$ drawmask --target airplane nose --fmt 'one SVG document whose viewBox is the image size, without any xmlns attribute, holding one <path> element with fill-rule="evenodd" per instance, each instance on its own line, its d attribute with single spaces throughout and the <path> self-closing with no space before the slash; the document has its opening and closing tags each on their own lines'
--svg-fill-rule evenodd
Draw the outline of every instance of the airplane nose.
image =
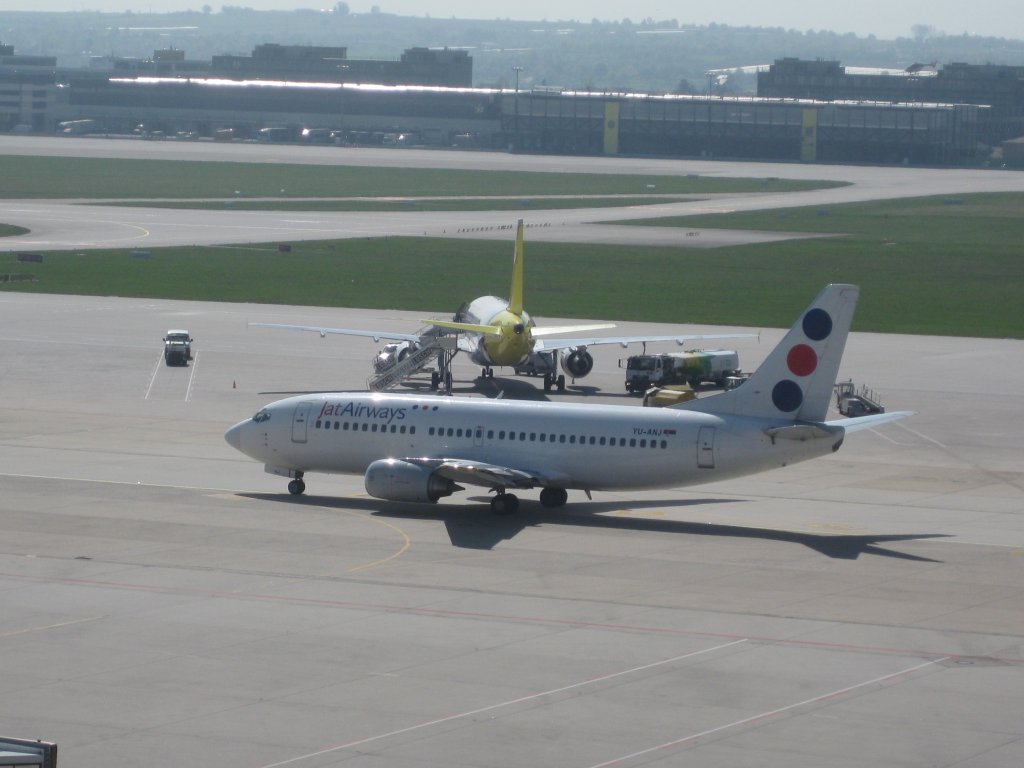
<svg viewBox="0 0 1024 768">
<path fill-rule="evenodd" d="M 227 443 L 237 450 L 241 451 L 241 435 L 243 426 L 246 422 L 240 422 L 228 429 L 225 434 L 225 439 Z"/>
</svg>

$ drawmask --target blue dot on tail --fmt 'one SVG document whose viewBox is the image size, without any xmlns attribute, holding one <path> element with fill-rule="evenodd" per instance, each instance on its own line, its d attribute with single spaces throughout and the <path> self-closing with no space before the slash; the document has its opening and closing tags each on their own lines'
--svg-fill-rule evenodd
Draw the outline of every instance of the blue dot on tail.
<svg viewBox="0 0 1024 768">
<path fill-rule="evenodd" d="M 782 380 L 775 385 L 772 391 L 772 402 L 780 411 L 788 413 L 797 410 L 803 402 L 803 394 L 799 385 L 795 382 L 791 380 Z"/>
<path fill-rule="evenodd" d="M 830 335 L 833 326 L 831 317 L 826 311 L 820 308 L 815 308 L 808 311 L 805 315 L 802 322 L 802 327 L 805 334 L 809 339 L 816 341 L 820 341 L 826 338 Z"/>
</svg>

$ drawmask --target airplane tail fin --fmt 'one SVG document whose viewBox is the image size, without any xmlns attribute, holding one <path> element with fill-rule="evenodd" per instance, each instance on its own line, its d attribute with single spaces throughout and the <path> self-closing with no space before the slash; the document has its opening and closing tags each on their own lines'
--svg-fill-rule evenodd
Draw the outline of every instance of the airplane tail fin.
<svg viewBox="0 0 1024 768">
<path fill-rule="evenodd" d="M 508 310 L 515 315 L 521 315 L 523 311 L 524 254 L 523 219 L 518 220 L 513 266 L 512 282 L 509 295 Z"/>
<path fill-rule="evenodd" d="M 859 293 L 857 285 L 829 284 L 821 292 L 752 376 L 738 388 L 721 394 L 688 402 L 674 407 L 710 413 L 729 414 L 775 418 L 781 417 L 804 422 L 823 422 L 826 417 Z"/>
</svg>

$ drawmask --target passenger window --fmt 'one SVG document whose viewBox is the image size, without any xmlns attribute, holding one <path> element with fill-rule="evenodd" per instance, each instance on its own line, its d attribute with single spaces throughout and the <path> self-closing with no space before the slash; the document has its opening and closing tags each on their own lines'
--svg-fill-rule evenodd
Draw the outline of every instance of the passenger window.
<svg viewBox="0 0 1024 768">
<path fill-rule="evenodd" d="M 415 434 L 416 430 L 416 427 L 414 426 L 410 426 L 409 429 L 409 433 L 411 434 Z"/>
<path fill-rule="evenodd" d="M 642 448 L 646 448 L 647 444 L 647 443 L 646 439 L 641 439 L 640 443 L 640 447 Z"/>
<path fill-rule="evenodd" d="M 530 433 L 530 438 L 529 436 L 530 441 L 536 441 L 536 433 Z"/>
<path fill-rule="evenodd" d="M 545 442 L 546 440 L 546 435 L 543 433 L 541 433 L 540 436 L 540 442 Z"/>
<path fill-rule="evenodd" d="M 363 423 L 362 426 L 362 430 L 360 430 L 364 432 L 368 431 L 369 427 L 368 423 Z"/>
<path fill-rule="evenodd" d="M 635 448 L 637 443 L 636 439 L 632 437 L 629 441 L 629 446 Z"/>
<path fill-rule="evenodd" d="M 571 435 L 569 439 L 570 444 L 575 444 L 576 442 L 576 437 L 575 435 Z"/>
<path fill-rule="evenodd" d="M 562 434 L 560 435 L 559 436 L 559 442 L 564 444 L 566 441 L 566 435 Z"/>
<path fill-rule="evenodd" d="M 606 439 L 603 435 L 601 438 L 600 436 L 599 443 L 602 447 L 603 446 L 606 444 Z"/>
<path fill-rule="evenodd" d="M 494 438 L 494 431 L 492 430 L 488 430 L 487 435 L 487 439 L 491 440 L 492 439 Z"/>
<path fill-rule="evenodd" d="M 661 448 L 663 449 L 667 448 L 667 441 L 663 440 L 661 442 Z"/>
<path fill-rule="evenodd" d="M 339 431 L 341 422 L 339 421 L 335 421 L 334 424 L 334 429 Z"/>
<path fill-rule="evenodd" d="M 500 430 L 498 434 L 498 438 L 501 439 L 505 439 L 506 434 L 504 430 Z"/>
<path fill-rule="evenodd" d="M 321 422 L 318 418 L 315 423 L 315 428 L 320 429 L 321 427 Z"/>
<path fill-rule="evenodd" d="M 405 434 L 406 432 L 406 426 L 404 425 L 403 424 L 400 428 L 400 434 Z"/>
</svg>

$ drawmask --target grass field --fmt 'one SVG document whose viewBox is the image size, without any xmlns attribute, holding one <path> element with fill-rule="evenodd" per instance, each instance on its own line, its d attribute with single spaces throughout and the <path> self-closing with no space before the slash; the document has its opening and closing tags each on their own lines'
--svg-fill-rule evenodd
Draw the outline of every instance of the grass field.
<svg viewBox="0 0 1024 768">
<path fill-rule="evenodd" d="M 372 197 L 408 198 L 446 196 L 473 197 L 553 195 L 581 195 L 706 194 L 726 192 L 791 191 L 843 186 L 837 182 L 769 179 L 729 179 L 695 176 L 651 176 L 485 171 L 450 169 L 419 169 L 214 162 L 123 160 L 99 158 L 0 156 L 0 197 L 11 199 L 36 198 L 105 199 L 301 197 L 305 198 Z"/>
<path fill-rule="evenodd" d="M 797 308 L 803 307 L 827 282 L 854 282 L 864 289 L 854 328 L 863 331 L 1024 338 L 1024 270 L 1015 249 L 980 245 L 964 233 L 956 242 L 946 242 L 951 226 L 931 230 L 924 225 L 913 245 L 870 234 L 716 249 L 661 248 L 529 243 L 526 248 L 526 302 L 532 315 L 772 327 L 788 327 Z M 36 281 L 0 284 L 6 290 L 418 310 L 428 314 L 451 314 L 461 303 L 480 294 L 507 294 L 513 243 L 417 238 L 392 238 L 295 243 L 290 253 L 280 253 L 275 245 L 204 248 L 153 249 L 148 258 L 133 257 L 126 250 L 79 253 L 46 253 L 42 264 L 18 264 L 12 255 L 0 256 L 0 271 L 33 276 Z"/>
<path fill-rule="evenodd" d="M 935 198 L 637 222 L 662 226 L 747 228 L 822 233 L 821 239 L 707 249 L 663 248 L 531 243 L 527 235 L 526 304 L 533 315 L 782 328 L 827 282 L 854 282 L 864 288 L 854 328 L 863 331 L 1024 338 L 1024 195 L 977 195 L 953 199 Z M 276 244 L 152 249 L 148 258 L 133 257 L 128 250 L 46 253 L 42 263 L 18 263 L 13 253 L 0 254 L 0 290 L 417 310 L 432 315 L 451 314 L 460 304 L 478 295 L 508 293 L 512 237 L 507 242 L 401 238 L 294 243 L 292 253 L 279 253 Z M 497 183 L 502 194 L 626 194 L 625 189 L 648 181 L 635 177 L 547 174 L 483 174 L 446 171 L 417 172 L 368 169 L 175 163 L 174 179 L 163 178 L 166 163 L 152 169 L 158 178 L 129 179 L 106 173 L 111 161 L 82 161 L 72 176 L 78 192 L 54 191 L 58 179 L 26 181 L 18 190 L 49 188 L 53 196 L 181 196 L 182 184 L 190 183 L 197 197 L 209 195 L 212 186 L 230 186 L 216 171 L 250 179 L 253 196 L 259 185 L 284 184 L 282 173 L 296 173 L 326 196 L 337 196 L 339 179 L 361 186 L 353 195 L 492 194 Z M 657 193 L 696 193 L 695 183 L 719 179 L 657 179 Z M 773 181 L 739 180 L 762 189 Z"/>
</svg>

